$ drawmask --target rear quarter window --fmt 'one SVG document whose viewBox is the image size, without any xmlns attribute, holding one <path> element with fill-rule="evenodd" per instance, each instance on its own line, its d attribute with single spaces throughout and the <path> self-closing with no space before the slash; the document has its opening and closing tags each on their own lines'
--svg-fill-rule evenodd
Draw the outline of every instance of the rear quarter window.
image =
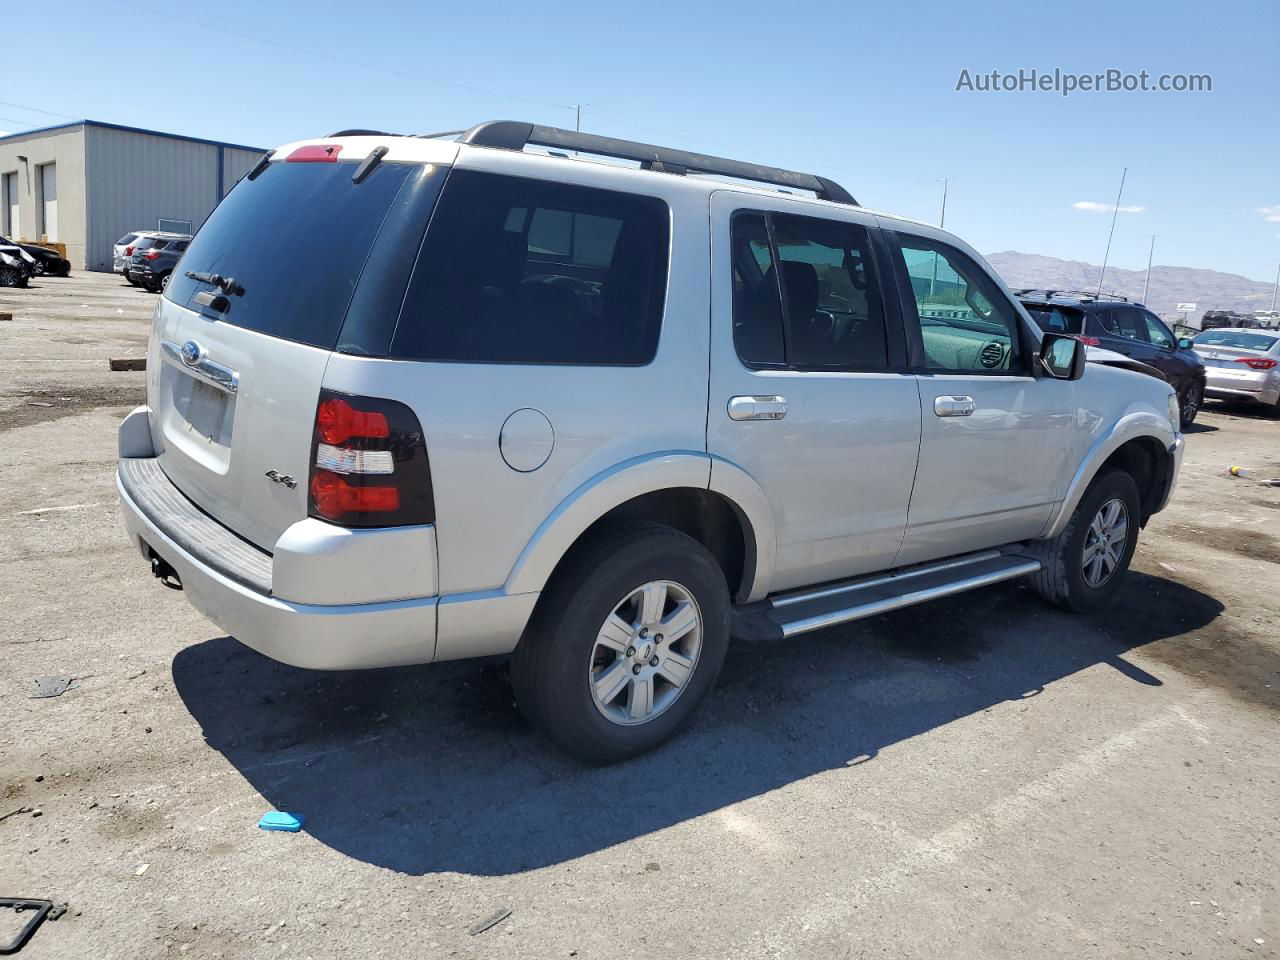
<svg viewBox="0 0 1280 960">
<path fill-rule="evenodd" d="M 455 362 L 638 365 L 650 363 L 656 351 L 664 305 L 668 256 L 669 210 L 662 200 L 627 193 L 456 169 L 447 180 L 425 238 L 389 352 L 397 358 Z"/>
</svg>

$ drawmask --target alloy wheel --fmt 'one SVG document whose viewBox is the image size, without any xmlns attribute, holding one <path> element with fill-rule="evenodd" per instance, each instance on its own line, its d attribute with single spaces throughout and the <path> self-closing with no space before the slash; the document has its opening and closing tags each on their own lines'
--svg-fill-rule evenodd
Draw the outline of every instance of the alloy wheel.
<svg viewBox="0 0 1280 960">
<path fill-rule="evenodd" d="M 1092 588 L 1099 588 L 1109 581 L 1121 563 L 1126 547 L 1128 532 L 1128 512 L 1122 500 L 1113 497 L 1102 505 L 1087 530 L 1082 555 L 1082 570 L 1085 583 Z"/>
<path fill-rule="evenodd" d="M 630 592 L 614 607 L 598 631 L 590 657 L 587 677 L 595 707 L 611 722 L 628 726 L 647 723 L 669 709 L 685 690 L 695 670 L 702 647 L 703 625 L 701 612 L 691 591 L 672 580 L 650 581 Z"/>
</svg>

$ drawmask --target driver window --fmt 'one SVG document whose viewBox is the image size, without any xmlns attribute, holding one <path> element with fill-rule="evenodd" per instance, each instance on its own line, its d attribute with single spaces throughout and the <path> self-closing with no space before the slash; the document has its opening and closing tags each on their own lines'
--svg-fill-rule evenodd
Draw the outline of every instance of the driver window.
<svg viewBox="0 0 1280 960">
<path fill-rule="evenodd" d="M 927 367 L 936 370 L 993 372 L 1020 372 L 1017 342 L 1018 319 L 1013 309 L 1004 302 L 995 285 L 974 263 L 954 249 L 924 238 L 898 235 L 901 253 L 916 304 Z"/>
<path fill-rule="evenodd" d="M 1160 320 L 1151 313 L 1144 311 L 1142 315 L 1145 322 L 1150 342 L 1159 347 L 1172 350 L 1175 344 L 1173 336 Z"/>
</svg>

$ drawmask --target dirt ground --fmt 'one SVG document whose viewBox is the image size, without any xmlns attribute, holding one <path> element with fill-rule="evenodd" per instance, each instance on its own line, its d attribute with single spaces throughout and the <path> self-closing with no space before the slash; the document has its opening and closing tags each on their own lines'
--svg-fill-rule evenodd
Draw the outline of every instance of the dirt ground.
<svg viewBox="0 0 1280 960">
<path fill-rule="evenodd" d="M 278 665 L 240 646 L 153 579 L 120 529 L 113 485 L 116 422 L 143 397 L 143 373 L 108 373 L 109 356 L 142 356 L 154 297 L 106 276 L 83 274 L 0 294 L 15 320 L 0 327 L 0 895 L 69 901 L 69 913 L 35 933 L 22 958 L 292 957 L 733 958 L 907 958 L 1280 957 L 1280 492 L 1226 476 L 1232 462 L 1280 476 L 1280 421 L 1210 403 L 1191 435 L 1174 503 L 1145 530 L 1118 606 L 1084 619 L 1045 608 L 1021 585 L 996 587 L 771 647 L 734 646 L 719 686 L 689 733 L 656 754 L 605 770 L 584 769 L 553 751 L 517 715 L 502 664 L 468 663 L 365 673 L 314 673 Z M 271 808 L 306 814 L 303 833 L 264 833 L 255 824 Z M 78 683 L 59 698 L 30 699 L 39 675 L 72 675 Z M 512 913 L 482 933 L 470 929 L 501 909 Z M 0 937 L 15 926 L 0 913 Z"/>
</svg>

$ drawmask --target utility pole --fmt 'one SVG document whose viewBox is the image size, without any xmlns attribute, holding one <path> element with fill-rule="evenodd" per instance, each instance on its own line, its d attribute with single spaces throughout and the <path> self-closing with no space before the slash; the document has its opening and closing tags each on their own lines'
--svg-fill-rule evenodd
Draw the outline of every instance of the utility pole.
<svg viewBox="0 0 1280 960">
<path fill-rule="evenodd" d="M 1280 292 L 1280 265 L 1277 266 L 1277 276 L 1275 284 L 1273 288 L 1273 295 L 1271 303 L 1271 311 L 1274 313 L 1277 301 L 1277 292 Z"/>
<path fill-rule="evenodd" d="M 1146 278 L 1144 282 L 1144 289 L 1142 301 L 1145 306 L 1147 300 L 1155 240 L 1157 235 L 1151 235 L 1151 244 L 1147 269 L 1146 274 Z"/>
<path fill-rule="evenodd" d="M 582 104 L 575 104 L 575 132 L 581 132 L 581 112 Z"/>
<path fill-rule="evenodd" d="M 945 218 L 948 190 L 949 178 L 943 178 L 943 188 L 940 220 L 939 227 L 943 228 L 945 224 Z"/>
<path fill-rule="evenodd" d="M 1121 181 L 1115 205 L 1113 209 L 1113 217 L 1099 280 L 1097 292 L 1097 297 L 1101 296 L 1104 277 L 1109 257 L 1109 252 L 1113 236 L 1127 171 L 1127 167 L 1123 168 Z"/>
</svg>

